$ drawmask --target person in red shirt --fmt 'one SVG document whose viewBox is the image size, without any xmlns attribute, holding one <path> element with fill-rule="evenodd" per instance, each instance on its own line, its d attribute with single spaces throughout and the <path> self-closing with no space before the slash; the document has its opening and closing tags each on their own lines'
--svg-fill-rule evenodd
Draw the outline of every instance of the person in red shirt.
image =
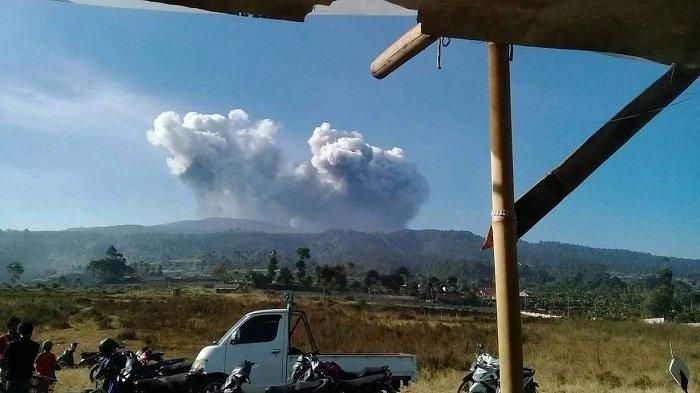
<svg viewBox="0 0 700 393">
<path fill-rule="evenodd" d="M 55 370 L 60 369 L 60 366 L 58 365 L 56 356 L 51 351 L 53 346 L 52 342 L 47 340 L 43 342 L 41 347 L 42 351 L 36 358 L 34 362 L 34 366 L 35 372 L 38 377 L 37 392 L 48 392 L 51 385 L 55 382 L 56 378 Z"/>
</svg>

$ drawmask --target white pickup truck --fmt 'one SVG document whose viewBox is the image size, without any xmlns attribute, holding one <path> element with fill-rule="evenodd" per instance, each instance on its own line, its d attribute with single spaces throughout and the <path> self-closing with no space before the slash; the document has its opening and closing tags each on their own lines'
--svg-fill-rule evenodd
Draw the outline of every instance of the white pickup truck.
<svg viewBox="0 0 700 393">
<path fill-rule="evenodd" d="M 285 384 L 291 382 L 292 366 L 302 351 L 290 345 L 294 337 L 294 345 L 301 336 L 307 341 L 311 351 L 318 352 L 306 315 L 303 311 L 292 310 L 291 302 L 286 309 L 273 309 L 251 312 L 242 318 L 217 342 L 201 350 L 192 366 L 192 371 L 201 372 L 206 376 L 206 383 L 198 390 L 204 392 L 216 391 L 224 381 L 230 371 L 245 360 L 253 361 L 257 364 L 251 375 L 251 384 L 245 386 L 246 393 L 262 393 L 267 386 Z M 392 372 L 395 389 L 417 379 L 417 366 L 415 356 L 407 354 L 321 354 L 317 356 L 322 360 L 333 361 L 347 371 L 355 371 L 367 367 L 389 366 Z"/>
</svg>

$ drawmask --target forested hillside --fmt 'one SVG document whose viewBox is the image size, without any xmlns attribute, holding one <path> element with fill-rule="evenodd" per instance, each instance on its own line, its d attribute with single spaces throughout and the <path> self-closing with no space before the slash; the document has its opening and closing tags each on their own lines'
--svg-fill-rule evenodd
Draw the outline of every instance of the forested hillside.
<svg viewBox="0 0 700 393">
<path fill-rule="evenodd" d="M 220 257 L 229 259 L 234 267 L 263 267 L 270 250 L 277 249 L 281 265 L 291 263 L 296 247 L 307 247 L 311 249 L 311 264 L 332 264 L 353 262 L 366 268 L 387 272 L 399 266 L 409 267 L 413 271 L 439 276 L 486 277 L 492 274 L 491 253 L 480 249 L 483 238 L 467 231 L 419 230 L 408 230 L 386 233 L 370 233 L 342 230 L 333 230 L 318 234 L 252 232 L 232 229 L 224 232 L 206 233 L 201 224 L 195 224 L 197 230 L 190 233 L 184 228 L 181 233 L 171 230 L 166 233 L 155 231 L 164 227 L 143 227 L 121 226 L 111 230 L 104 228 L 46 232 L 0 230 L 0 265 L 18 261 L 25 266 L 27 278 L 53 270 L 60 272 L 81 269 L 91 260 L 102 257 L 109 246 L 114 245 L 131 263 L 141 261 L 156 263 L 185 258 Z M 547 268 L 552 274 L 563 273 L 579 265 L 603 265 L 609 271 L 644 274 L 657 272 L 661 266 L 670 266 L 679 277 L 700 275 L 700 261 L 658 256 L 630 251 L 599 249 L 553 242 L 528 243 L 523 241 L 519 245 L 520 263 Z"/>
</svg>

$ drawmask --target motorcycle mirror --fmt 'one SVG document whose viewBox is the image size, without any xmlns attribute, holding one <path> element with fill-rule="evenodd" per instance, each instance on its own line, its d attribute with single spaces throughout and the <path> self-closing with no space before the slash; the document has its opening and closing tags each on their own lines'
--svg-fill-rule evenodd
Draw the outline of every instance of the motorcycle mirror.
<svg viewBox="0 0 700 393">
<path fill-rule="evenodd" d="M 688 385 L 690 378 L 690 371 L 686 363 L 681 359 L 677 357 L 672 357 L 669 367 L 669 372 L 675 381 L 681 388 L 684 392 L 688 393 Z"/>
</svg>

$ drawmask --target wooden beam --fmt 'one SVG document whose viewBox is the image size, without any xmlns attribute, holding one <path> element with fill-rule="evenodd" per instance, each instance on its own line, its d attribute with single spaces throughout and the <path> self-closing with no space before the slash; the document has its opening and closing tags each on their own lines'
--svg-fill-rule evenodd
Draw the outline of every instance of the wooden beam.
<svg viewBox="0 0 700 393">
<path fill-rule="evenodd" d="M 608 159 L 622 147 L 650 121 L 685 91 L 700 76 L 700 68 L 677 65 L 672 67 L 661 77 L 614 116 L 566 159 L 533 187 L 515 203 L 515 208 L 517 219 L 517 233 L 518 239 L 523 236 L 572 192 Z M 482 249 L 491 248 L 492 231 L 490 230 Z"/>
<path fill-rule="evenodd" d="M 397 69 L 435 42 L 439 38 L 422 33 L 422 25 L 419 23 L 390 46 L 371 63 L 370 70 L 373 76 L 378 79 L 383 79 Z"/>
</svg>

